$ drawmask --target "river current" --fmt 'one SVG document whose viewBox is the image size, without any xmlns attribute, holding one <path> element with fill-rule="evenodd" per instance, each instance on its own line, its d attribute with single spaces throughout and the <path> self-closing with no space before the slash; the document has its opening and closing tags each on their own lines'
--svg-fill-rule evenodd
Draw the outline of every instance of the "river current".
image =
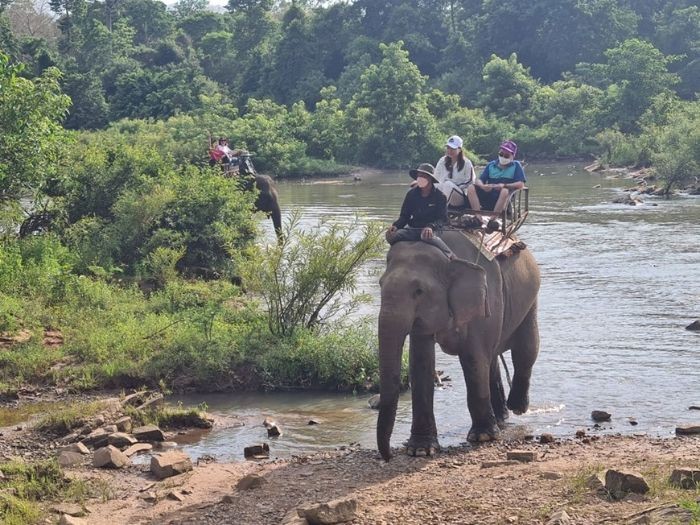
<svg viewBox="0 0 700 525">
<path fill-rule="evenodd" d="M 530 215 L 518 234 L 541 265 L 542 283 L 539 299 L 540 354 L 533 370 L 530 411 L 522 416 L 511 415 L 504 437 L 548 432 L 561 437 L 572 436 L 578 428 L 592 432 L 672 436 L 677 424 L 700 422 L 700 412 L 688 410 L 690 405 L 700 405 L 700 334 L 683 328 L 700 317 L 700 197 L 682 195 L 669 198 L 644 197 L 644 204 L 634 207 L 610 202 L 631 181 L 585 172 L 580 165 L 562 164 L 529 164 L 526 169 L 530 191 Z M 355 443 L 374 448 L 376 412 L 367 407 L 368 394 L 359 396 L 310 393 L 276 393 L 272 394 L 238 394 L 174 397 L 189 405 L 206 401 L 210 412 L 240 417 L 245 425 L 215 429 L 184 448 L 194 456 L 209 454 L 223 460 L 240 459 L 244 446 L 268 440 L 272 455 L 281 457 Z M 410 181 L 406 172 L 374 172 L 363 174 L 361 181 L 346 178 L 282 182 L 278 184 L 285 217 L 293 208 L 302 212 L 302 226 L 312 226 L 325 219 L 348 221 L 359 213 L 364 220 L 394 221 Z M 439 435 L 442 446 L 463 444 L 470 425 L 464 382 L 458 360 L 437 350 L 437 368 L 453 379 L 435 392 L 435 409 Z M 379 279 L 385 262 L 378 259 L 362 270 L 359 286 L 374 297 L 360 314 L 376 317 L 379 305 Z M 409 436 L 411 412 L 410 392 L 401 396 L 392 444 L 399 445 Z M 278 422 L 285 434 L 269 441 L 261 422 L 267 415 Z M 592 409 L 610 411 L 613 420 L 595 429 L 590 418 Z M 265 222 L 267 240 L 274 238 L 270 226 Z M 319 425 L 307 424 L 313 418 Z"/>
</svg>

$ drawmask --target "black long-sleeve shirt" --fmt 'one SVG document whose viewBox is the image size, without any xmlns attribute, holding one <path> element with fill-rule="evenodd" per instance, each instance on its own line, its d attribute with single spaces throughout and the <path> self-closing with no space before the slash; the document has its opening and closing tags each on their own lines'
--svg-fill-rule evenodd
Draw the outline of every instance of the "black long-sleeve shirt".
<svg viewBox="0 0 700 525">
<path fill-rule="evenodd" d="M 447 223 L 447 203 L 445 195 L 438 188 L 433 187 L 432 192 L 426 197 L 421 196 L 421 188 L 415 187 L 407 192 L 401 210 L 399 218 L 392 224 L 398 228 L 402 228 L 407 225 L 413 228 L 421 228 L 430 227 L 434 229 L 438 226 Z"/>
</svg>

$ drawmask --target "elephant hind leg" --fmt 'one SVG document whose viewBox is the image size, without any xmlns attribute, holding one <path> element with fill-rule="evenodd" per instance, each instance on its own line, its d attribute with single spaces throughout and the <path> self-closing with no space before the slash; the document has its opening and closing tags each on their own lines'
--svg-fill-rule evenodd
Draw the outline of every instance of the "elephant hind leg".
<svg viewBox="0 0 700 525">
<path fill-rule="evenodd" d="M 537 307 L 535 303 L 511 338 L 510 345 L 514 370 L 512 385 L 506 406 L 516 414 L 522 414 L 528 411 L 529 405 L 529 388 L 532 369 L 539 351 L 539 336 L 537 318 Z"/>
<path fill-rule="evenodd" d="M 498 426 L 502 428 L 509 415 L 508 409 L 506 403 L 506 398 L 501 376 L 500 368 L 498 358 L 494 358 L 491 364 L 490 373 L 490 388 L 491 402 Z"/>
<path fill-rule="evenodd" d="M 475 352 L 470 354 L 460 353 L 460 361 L 465 377 L 467 389 L 467 404 L 471 416 L 472 424 L 466 439 L 471 442 L 483 442 L 497 439 L 500 432 L 492 405 L 491 394 L 491 376 L 490 359 L 485 352 Z"/>
</svg>

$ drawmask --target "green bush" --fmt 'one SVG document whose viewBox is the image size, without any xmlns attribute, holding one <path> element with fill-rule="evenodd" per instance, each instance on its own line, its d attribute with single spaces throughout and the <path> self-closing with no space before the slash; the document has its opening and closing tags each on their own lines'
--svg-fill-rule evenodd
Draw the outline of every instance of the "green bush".
<svg viewBox="0 0 700 525">
<path fill-rule="evenodd" d="M 364 391 L 377 386 L 378 380 L 377 338 L 373 329 L 365 322 L 348 327 L 334 327 L 332 331 L 319 333 L 305 329 L 298 330 L 292 337 L 277 340 L 275 344 L 268 346 L 268 351 L 261 347 L 256 362 L 264 387 L 269 389 L 284 388 L 303 388 L 345 391 Z"/>
<path fill-rule="evenodd" d="M 23 525 L 37 522 L 45 511 L 41 508 L 41 504 L 49 501 L 62 502 L 82 502 L 88 497 L 97 495 L 97 487 L 81 480 L 67 478 L 55 460 L 47 460 L 34 463 L 25 463 L 21 461 L 15 461 L 0 463 L 0 469 L 6 478 L 2 481 L 3 489 L 0 493 L 0 523 L 7 525 Z"/>
<path fill-rule="evenodd" d="M 66 220 L 58 229 L 66 243 L 77 255 L 76 269 L 82 273 L 99 273 L 98 267 L 107 275 L 138 273 L 162 285 L 164 266 L 176 266 L 178 270 L 201 271 L 222 275 L 234 274 L 230 256 L 248 245 L 255 236 L 255 221 L 252 213 L 254 193 L 242 190 L 234 180 L 223 178 L 218 171 L 191 166 L 175 170 L 170 160 L 151 149 L 116 143 L 100 150 L 89 142 L 76 152 L 71 176 L 67 175 L 56 190 L 55 200 L 60 216 Z M 86 164 L 80 159 L 87 154 Z"/>
<path fill-rule="evenodd" d="M 697 183 L 700 172 L 700 131 L 697 124 L 700 118 L 700 102 L 686 102 L 670 113 L 667 123 L 660 125 L 651 124 L 645 128 L 640 140 L 650 144 L 650 158 L 657 175 L 663 183 L 665 191 L 668 192 L 674 187 L 682 188 L 693 183 Z"/>
<path fill-rule="evenodd" d="M 363 297 L 354 297 L 357 270 L 364 263 L 378 256 L 384 245 L 381 235 L 382 227 L 376 223 L 361 223 L 358 219 L 348 224 L 335 224 L 328 221 L 312 229 L 304 231 L 299 226 L 300 215 L 294 213 L 283 227 L 283 242 L 267 246 L 252 258 L 254 262 L 242 268 L 243 280 L 251 290 L 261 295 L 267 308 L 270 333 L 281 336 L 290 336 L 299 328 L 314 328 L 320 325 L 323 321 L 350 311 Z"/>
<path fill-rule="evenodd" d="M 600 147 L 600 160 L 604 165 L 617 166 L 632 166 L 636 165 L 638 157 L 638 150 L 635 144 L 635 138 L 624 134 L 617 130 L 609 129 L 596 134 L 596 139 Z"/>
</svg>

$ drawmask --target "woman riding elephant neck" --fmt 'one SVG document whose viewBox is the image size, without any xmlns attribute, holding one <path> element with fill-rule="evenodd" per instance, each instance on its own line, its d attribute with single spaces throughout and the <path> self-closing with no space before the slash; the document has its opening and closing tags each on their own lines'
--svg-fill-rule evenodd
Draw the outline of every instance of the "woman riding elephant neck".
<svg viewBox="0 0 700 525">
<path fill-rule="evenodd" d="M 445 196 L 435 187 L 439 182 L 434 173 L 434 167 L 428 163 L 424 163 L 409 172 L 410 176 L 415 180 L 415 186 L 408 191 L 403 202 L 399 218 L 393 223 L 387 232 L 387 241 L 391 244 L 401 241 L 422 241 L 434 246 L 440 250 L 451 260 L 455 258 L 454 253 L 440 238 L 436 232 L 447 222 L 447 202 Z"/>
</svg>

